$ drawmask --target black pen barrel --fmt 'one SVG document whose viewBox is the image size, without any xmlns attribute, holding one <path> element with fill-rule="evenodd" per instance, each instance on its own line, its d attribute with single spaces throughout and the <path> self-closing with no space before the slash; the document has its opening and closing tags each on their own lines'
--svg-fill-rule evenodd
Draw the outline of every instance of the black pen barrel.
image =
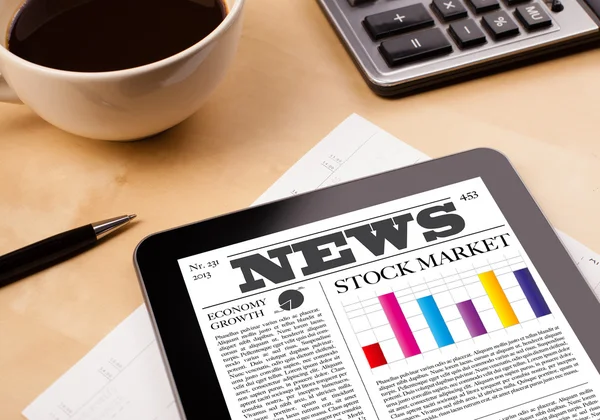
<svg viewBox="0 0 600 420">
<path fill-rule="evenodd" d="M 97 240 L 93 227 L 90 224 L 55 235 L 7 254 L 0 257 L 0 287 L 5 286 L 35 272 L 51 266 L 77 254 L 95 244 Z"/>
</svg>

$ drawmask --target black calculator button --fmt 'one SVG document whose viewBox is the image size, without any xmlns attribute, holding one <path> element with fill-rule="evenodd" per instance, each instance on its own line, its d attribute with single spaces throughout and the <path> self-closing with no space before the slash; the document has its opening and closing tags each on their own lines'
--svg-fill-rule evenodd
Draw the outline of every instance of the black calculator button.
<svg viewBox="0 0 600 420">
<path fill-rule="evenodd" d="M 363 21 L 364 26 L 374 39 L 380 39 L 389 36 L 429 26 L 435 23 L 423 4 L 419 3 L 408 6 L 368 16 Z"/>
<path fill-rule="evenodd" d="M 476 13 L 482 13 L 493 10 L 498 9 L 500 6 L 498 0 L 469 0 L 470 5 Z"/>
<path fill-rule="evenodd" d="M 408 62 L 415 61 L 449 53 L 452 52 L 452 46 L 439 28 L 432 28 L 404 35 L 382 42 L 380 48 L 382 55 L 390 66 L 396 66 Z"/>
<path fill-rule="evenodd" d="M 551 10 L 556 13 L 561 12 L 563 9 L 564 11 L 564 6 L 560 0 L 553 0 L 551 4 Z M 598 10 L 594 10 L 595 13 L 598 14 Z"/>
<path fill-rule="evenodd" d="M 535 30 L 547 27 L 552 25 L 552 21 L 548 14 L 544 11 L 539 3 L 532 3 L 530 4 L 524 5 L 517 7 L 515 13 L 518 18 L 528 30 Z"/>
<path fill-rule="evenodd" d="M 489 31 L 493 35 L 494 39 L 502 39 L 517 35 L 519 32 L 519 28 L 506 12 L 501 10 L 485 15 L 482 19 L 482 23 Z"/>
<path fill-rule="evenodd" d="M 433 0 L 432 6 L 433 8 L 443 20 L 448 21 L 465 17 L 467 17 L 467 11 L 459 0 Z"/>
<path fill-rule="evenodd" d="M 478 26 L 476 22 L 470 19 L 466 19 L 459 22 L 450 23 L 449 31 L 458 44 L 461 49 L 477 46 L 486 43 L 486 37 L 482 30 Z"/>
<path fill-rule="evenodd" d="M 530 0 L 507 0 L 507 4 L 510 6 L 522 3 L 528 2 Z"/>
</svg>

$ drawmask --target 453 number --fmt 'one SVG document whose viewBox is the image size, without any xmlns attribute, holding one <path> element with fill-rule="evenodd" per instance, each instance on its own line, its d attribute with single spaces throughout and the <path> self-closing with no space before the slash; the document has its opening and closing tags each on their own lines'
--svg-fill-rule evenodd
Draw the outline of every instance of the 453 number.
<svg viewBox="0 0 600 420">
<path fill-rule="evenodd" d="M 468 192 L 463 194 L 460 196 L 460 200 L 467 201 L 472 200 L 478 198 L 478 195 L 476 191 L 471 191 L 473 192 Z"/>
</svg>

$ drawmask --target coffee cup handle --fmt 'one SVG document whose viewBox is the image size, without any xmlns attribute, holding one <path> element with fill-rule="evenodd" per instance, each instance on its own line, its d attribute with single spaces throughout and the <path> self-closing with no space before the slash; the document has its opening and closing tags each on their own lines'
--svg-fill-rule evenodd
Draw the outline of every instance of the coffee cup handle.
<svg viewBox="0 0 600 420">
<path fill-rule="evenodd" d="M 5 102 L 10 103 L 21 104 L 22 102 L 15 93 L 2 76 L 0 73 L 0 102 Z"/>
</svg>

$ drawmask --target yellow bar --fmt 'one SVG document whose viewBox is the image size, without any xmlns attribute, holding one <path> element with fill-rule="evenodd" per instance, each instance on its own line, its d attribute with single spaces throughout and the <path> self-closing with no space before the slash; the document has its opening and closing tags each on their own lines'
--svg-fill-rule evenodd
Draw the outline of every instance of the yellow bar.
<svg viewBox="0 0 600 420">
<path fill-rule="evenodd" d="M 479 274 L 478 276 L 484 288 L 490 299 L 493 306 L 505 328 L 519 323 L 519 322 L 503 290 L 500 285 L 494 271 L 489 271 Z"/>
</svg>

